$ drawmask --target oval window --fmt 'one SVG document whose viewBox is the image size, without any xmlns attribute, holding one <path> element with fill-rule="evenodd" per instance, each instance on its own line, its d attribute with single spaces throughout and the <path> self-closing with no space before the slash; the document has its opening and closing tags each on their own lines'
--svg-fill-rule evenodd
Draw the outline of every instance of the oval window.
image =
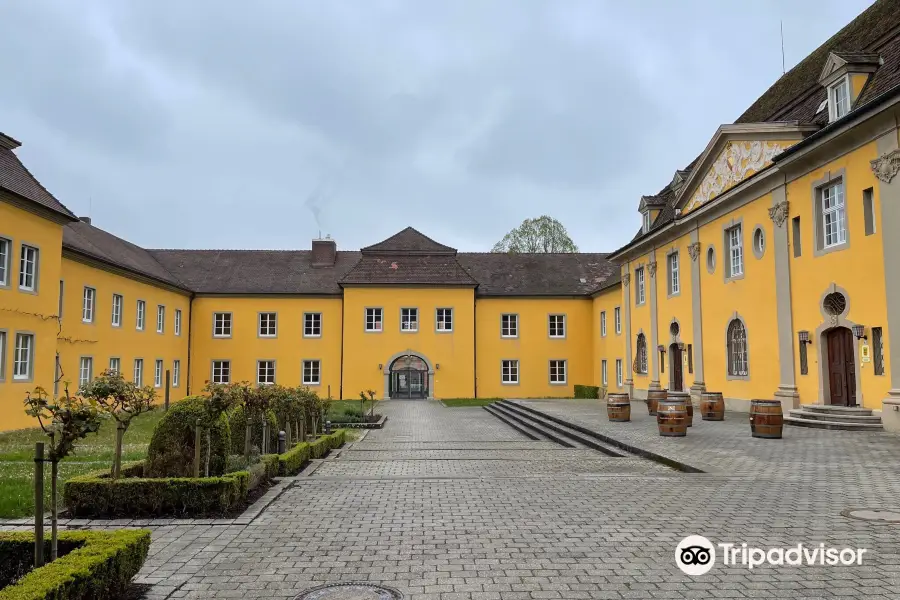
<svg viewBox="0 0 900 600">
<path fill-rule="evenodd" d="M 710 274 L 714 273 L 715 269 L 715 254 L 714 247 L 710 246 L 707 252 L 706 259 L 707 269 Z"/>
<path fill-rule="evenodd" d="M 761 258 L 765 251 L 765 234 L 761 227 L 757 227 L 754 232 L 753 237 L 753 251 L 756 258 Z"/>
</svg>

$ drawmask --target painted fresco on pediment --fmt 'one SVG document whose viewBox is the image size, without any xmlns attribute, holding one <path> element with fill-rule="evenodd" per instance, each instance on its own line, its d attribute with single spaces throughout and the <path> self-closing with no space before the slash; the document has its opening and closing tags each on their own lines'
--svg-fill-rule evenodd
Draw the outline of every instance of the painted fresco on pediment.
<svg viewBox="0 0 900 600">
<path fill-rule="evenodd" d="M 792 141 L 730 141 L 725 147 L 711 166 L 688 202 L 684 212 L 688 212 L 702 205 L 731 188 L 750 176 L 772 164 L 772 159 L 796 142 Z"/>
</svg>

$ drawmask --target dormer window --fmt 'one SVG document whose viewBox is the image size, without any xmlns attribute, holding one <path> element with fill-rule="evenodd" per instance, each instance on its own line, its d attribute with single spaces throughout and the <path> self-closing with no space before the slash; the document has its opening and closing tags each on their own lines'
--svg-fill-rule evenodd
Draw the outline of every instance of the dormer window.
<svg viewBox="0 0 900 600">
<path fill-rule="evenodd" d="M 829 120 L 834 121 L 841 118 L 850 112 L 851 106 L 849 78 L 844 76 L 828 88 Z"/>
<path fill-rule="evenodd" d="M 649 211 L 645 211 L 642 215 L 643 218 L 642 231 L 645 234 L 649 232 L 651 223 L 651 219 Z"/>
</svg>

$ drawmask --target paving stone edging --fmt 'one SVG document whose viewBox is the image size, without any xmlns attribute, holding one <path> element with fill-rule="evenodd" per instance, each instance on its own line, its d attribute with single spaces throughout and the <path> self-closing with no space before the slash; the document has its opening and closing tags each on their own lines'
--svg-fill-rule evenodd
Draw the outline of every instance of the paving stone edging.
<svg viewBox="0 0 900 600">
<path fill-rule="evenodd" d="M 683 462 L 621 441 L 585 427 L 543 412 L 525 404 L 519 401 L 509 401 L 525 410 L 538 415 L 546 419 L 570 428 L 636 455 L 657 462 L 686 473 L 705 473 L 706 471 Z"/>
</svg>

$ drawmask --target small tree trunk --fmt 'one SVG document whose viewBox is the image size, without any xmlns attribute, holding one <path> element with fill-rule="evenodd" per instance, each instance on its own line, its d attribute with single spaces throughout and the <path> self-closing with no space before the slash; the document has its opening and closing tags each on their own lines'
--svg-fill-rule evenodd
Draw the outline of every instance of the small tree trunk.
<svg viewBox="0 0 900 600">
<path fill-rule="evenodd" d="M 193 477 L 199 478 L 200 474 L 201 450 L 201 427 L 199 419 L 195 425 L 194 454 Z"/>
<path fill-rule="evenodd" d="M 44 565 L 44 531 L 43 527 L 44 511 L 44 442 L 37 442 L 35 445 L 35 461 L 34 465 L 35 471 L 34 483 L 35 487 L 35 495 L 34 499 L 35 509 L 35 519 L 34 524 L 35 536 L 34 563 L 35 569 Z"/>
<path fill-rule="evenodd" d="M 206 428 L 206 438 L 207 450 L 205 460 L 205 476 L 208 477 L 210 476 L 210 467 L 211 449 L 212 451 L 211 442 L 211 428 Z"/>
<path fill-rule="evenodd" d="M 286 443 L 286 448 L 292 448 L 292 432 L 291 423 L 288 418 L 285 423 Z"/>
<path fill-rule="evenodd" d="M 263 413 L 262 418 L 262 435 L 260 453 L 263 454 L 268 454 L 268 422 L 267 417 L 265 413 Z"/>
<path fill-rule="evenodd" d="M 51 561 L 56 560 L 58 553 L 58 504 L 57 491 L 58 469 L 58 461 L 54 459 L 51 465 L 51 556 Z"/>
<path fill-rule="evenodd" d="M 119 479 L 121 472 L 121 460 L 123 444 L 123 438 L 126 430 L 124 424 L 117 421 L 116 442 L 112 474 L 112 479 Z"/>
<path fill-rule="evenodd" d="M 249 415 L 246 421 L 245 430 L 245 438 L 244 453 L 245 461 L 249 464 L 252 441 L 252 424 L 250 420 Z"/>
</svg>

